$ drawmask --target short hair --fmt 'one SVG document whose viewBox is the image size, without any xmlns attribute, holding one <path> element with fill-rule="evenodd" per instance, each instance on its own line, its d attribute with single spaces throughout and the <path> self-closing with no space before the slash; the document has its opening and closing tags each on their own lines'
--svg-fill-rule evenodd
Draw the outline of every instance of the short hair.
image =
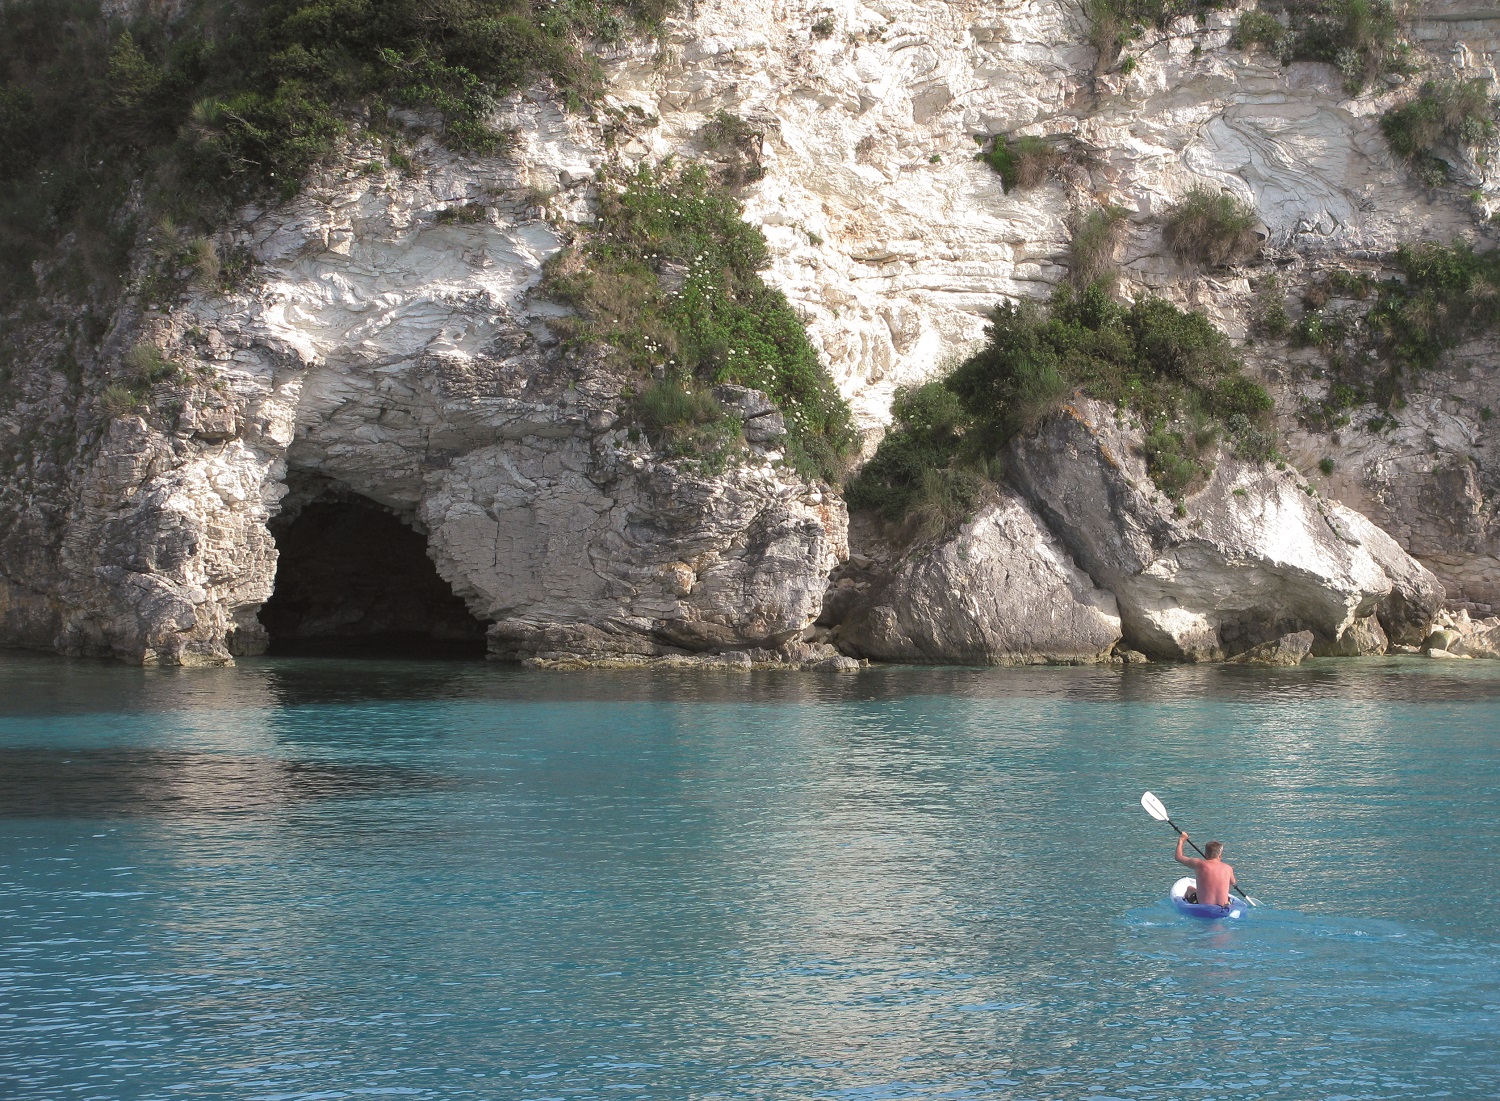
<svg viewBox="0 0 1500 1101">
<path fill-rule="evenodd" d="M 1205 856 L 1209 859 L 1214 859 L 1219 857 L 1222 852 L 1223 846 L 1221 842 L 1217 841 L 1209 841 L 1205 847 Z"/>
</svg>

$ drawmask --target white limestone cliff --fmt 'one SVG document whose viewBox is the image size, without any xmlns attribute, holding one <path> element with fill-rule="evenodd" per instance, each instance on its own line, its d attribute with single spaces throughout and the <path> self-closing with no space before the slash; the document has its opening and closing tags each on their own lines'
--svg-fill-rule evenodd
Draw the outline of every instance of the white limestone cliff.
<svg viewBox="0 0 1500 1101">
<path fill-rule="evenodd" d="M 1130 229 L 1120 253 L 1125 292 L 1149 291 L 1205 312 L 1237 339 L 1245 334 L 1252 270 L 1195 271 L 1164 252 L 1156 222 L 1166 205 L 1200 182 L 1253 201 L 1268 231 L 1267 260 L 1304 271 L 1358 261 L 1375 266 L 1398 245 L 1418 238 L 1491 240 L 1485 218 L 1500 189 L 1480 156 L 1455 188 L 1427 190 L 1384 147 L 1377 118 L 1410 89 L 1395 83 L 1351 99 L 1330 65 L 1277 63 L 1227 47 L 1237 10 L 1184 21 L 1131 47 L 1135 69 L 1097 77 L 1077 6 L 1054 0 L 989 5 L 945 0 L 718 0 L 670 21 L 662 41 L 621 46 L 605 57 L 607 96 L 592 117 L 566 111 L 544 87 L 507 99 L 496 118 L 515 138 L 506 156 L 464 159 L 418 140 L 413 172 L 369 171 L 366 151 L 354 149 L 286 207 L 246 211 L 229 235 L 256 258 L 250 281 L 233 296 L 194 291 L 169 311 L 143 314 L 126 304 L 105 344 L 104 366 L 144 339 L 194 370 L 193 380 L 165 396 L 181 408 L 153 421 L 122 415 L 96 438 L 96 450 L 15 509 L 3 547 L 0 628 L 11 642 L 164 661 L 224 661 L 227 645 L 255 645 L 255 614 L 274 582 L 275 550 L 267 529 L 293 476 L 325 477 L 386 507 L 424 534 L 439 572 L 494 631 L 497 652 L 648 651 L 778 645 L 813 623 L 827 572 L 848 550 L 842 502 L 776 466 L 774 446 L 761 446 L 729 474 L 710 478 L 649 454 L 618 423 L 621 380 L 561 351 L 546 323 L 559 309 L 535 296 L 542 266 L 592 209 L 594 183 L 605 164 L 705 154 L 704 124 L 726 110 L 758 130 L 761 177 L 745 189 L 747 217 L 765 230 L 773 257 L 767 279 L 787 294 L 865 428 L 879 429 L 896 386 L 930 377 L 980 339 L 986 312 L 1002 297 L 1045 297 L 1065 276 L 1069 217 L 1101 201 L 1125 207 Z M 1279 388 L 1294 460 L 1326 493 L 1371 516 L 1480 613 L 1500 597 L 1493 490 L 1498 461 L 1480 410 L 1500 407 L 1492 345 L 1478 342 L 1418 387 L 1396 433 L 1345 432 L 1333 477 L 1312 473 L 1332 444 L 1293 426 L 1299 376 L 1278 349 L 1257 348 L 1251 364 Z M 1420 9 L 1411 33 L 1433 71 L 1493 77 L 1500 48 L 1500 16 L 1447 1 Z M 993 171 L 973 159 L 976 137 L 1048 134 L 1078 153 L 1057 181 L 1006 195 Z M 1367 617 L 1380 581 L 1338 587 L 1320 629 L 1331 647 Z M 21 436 L 33 408 L 0 412 L 0 443 Z"/>
</svg>

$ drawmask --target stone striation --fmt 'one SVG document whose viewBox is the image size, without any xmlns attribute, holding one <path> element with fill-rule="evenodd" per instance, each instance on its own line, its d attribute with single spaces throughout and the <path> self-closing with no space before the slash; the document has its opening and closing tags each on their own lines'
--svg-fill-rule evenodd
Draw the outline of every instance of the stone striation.
<svg viewBox="0 0 1500 1101">
<path fill-rule="evenodd" d="M 841 498 L 780 464 L 780 419 L 756 391 L 736 391 L 759 440 L 719 470 L 664 457 L 624 422 L 629 380 L 610 367 L 606 350 L 590 356 L 564 349 L 546 325 L 559 308 L 534 296 L 542 265 L 561 239 L 535 205 L 520 158 L 463 161 L 428 145 L 420 174 L 373 177 L 351 166 L 331 173 L 290 206 L 249 214 L 239 240 L 258 260 L 255 283 L 229 296 L 192 291 L 176 309 L 140 320 L 135 330 L 194 381 L 153 391 L 151 407 L 113 418 L 67 491 L 72 497 L 55 558 L 34 554 L 30 570 L 6 562 L 0 621 L 9 641 L 150 663 L 222 662 L 266 647 L 257 609 L 271 595 L 278 555 L 268 527 L 280 510 L 357 496 L 389 512 L 422 535 L 439 574 L 489 628 L 494 654 L 664 655 L 730 649 L 774 649 L 796 639 L 818 616 L 828 573 L 847 553 L 847 517 Z M 554 127 L 552 156 L 569 164 L 576 122 L 557 110 L 526 103 L 534 143 Z"/>
<path fill-rule="evenodd" d="M 1195 661 L 1219 660 L 1291 632 L 1309 630 L 1328 647 L 1339 645 L 1356 625 L 1374 613 L 1397 642 L 1424 631 L 1441 605 L 1442 589 L 1434 577 L 1361 516 L 1312 494 L 1295 472 L 1221 456 L 1206 484 L 1177 507 L 1150 481 L 1142 454 L 1141 432 L 1113 409 L 1091 400 L 1079 398 L 1045 421 L 1033 436 L 1013 442 L 1008 457 L 1011 477 L 1083 568 L 1117 598 L 1125 642 L 1153 657 Z"/>
<path fill-rule="evenodd" d="M 923 555 L 905 559 L 891 577 L 848 615 L 836 634 L 840 647 L 857 655 L 887 661 L 987 664 L 1084 664 L 1106 660 L 1120 637 L 1120 618 L 1112 594 L 1099 589 L 1077 566 L 1024 500 L 1008 490 L 984 507 L 951 538 Z"/>
<path fill-rule="evenodd" d="M 568 113 L 545 88 L 497 104 L 497 123 L 515 135 L 510 156 L 464 160 L 417 139 L 412 173 L 366 173 L 375 151 L 354 149 L 292 204 L 245 211 L 226 241 L 255 257 L 252 282 L 232 295 L 190 290 L 167 310 L 119 302 L 80 391 L 69 391 L 40 334 L 0 410 L 0 456 L 32 455 L 0 500 L 0 640 L 147 662 L 212 663 L 265 645 L 255 612 L 270 594 L 277 559 L 267 526 L 298 479 L 320 479 L 378 503 L 426 535 L 434 564 L 506 654 L 662 655 L 684 650 L 784 647 L 817 616 L 827 570 L 847 552 L 843 503 L 775 465 L 782 424 L 751 395 L 724 394 L 746 417 L 751 460 L 716 475 L 663 457 L 621 428 L 622 380 L 559 347 L 547 326 L 559 308 L 535 298 L 542 267 L 591 210 L 594 180 L 605 163 L 709 154 L 702 128 L 720 110 L 738 114 L 760 133 L 746 209 L 771 244 L 770 280 L 790 297 L 866 428 L 883 424 L 894 387 L 925 378 L 980 338 L 986 312 L 1002 297 L 1046 297 L 1065 277 L 1069 217 L 1104 200 L 1127 210 L 1121 286 L 1202 310 L 1236 337 L 1246 333 L 1252 271 L 1188 269 L 1160 246 L 1159 215 L 1192 185 L 1222 187 L 1256 205 L 1277 266 L 1369 264 L 1413 238 L 1483 240 L 1500 185 L 1494 156 L 1460 164 L 1461 189 L 1425 189 L 1384 148 L 1377 119 L 1408 90 L 1394 86 L 1350 100 L 1335 69 L 1228 48 L 1238 11 L 1215 12 L 1132 45 L 1133 70 L 1097 73 L 1076 5 L 1036 2 L 996 11 L 947 0 L 752 0 L 697 4 L 657 42 L 628 44 L 602 56 L 609 91 L 593 118 Z M 1364 409 L 1338 442 L 1293 430 L 1290 454 L 1309 473 L 1334 445 L 1341 459 L 1313 498 L 1300 477 L 1224 459 L 1181 517 L 1149 484 L 1130 430 L 1078 404 L 1012 455 L 1013 475 L 1042 528 L 986 527 L 984 571 L 944 547 L 888 588 L 889 627 L 865 628 L 864 643 L 940 661 L 948 644 L 978 660 L 1103 651 L 1017 630 L 1019 611 L 1053 592 L 1065 619 L 1088 606 L 1049 538 L 1116 599 L 1125 641 L 1156 656 L 1207 660 L 1310 629 L 1318 654 L 1418 645 L 1443 591 L 1486 612 L 1500 599 L 1499 455 L 1484 410 L 1500 410 L 1492 345 L 1478 342 L 1411 387 L 1397 431 L 1366 431 Z M 1500 46 L 1494 15 L 1445 2 L 1419 12 L 1414 36 L 1435 72 L 1494 77 Z M 1059 178 L 1011 195 L 974 155 L 974 140 L 1045 134 L 1075 154 Z M 110 417 L 86 393 L 118 379 L 126 352 L 144 339 L 187 368 L 187 382 L 157 388 L 147 409 Z M 1281 424 L 1295 424 L 1300 379 L 1257 349 L 1255 365 L 1281 392 Z M 72 455 L 38 456 L 30 439 L 66 426 L 77 437 Z M 938 593 L 939 575 L 993 586 L 968 606 Z M 955 617 L 947 634 L 923 627 L 918 607 Z M 1004 588 L 1025 569 L 1024 601 Z"/>
</svg>

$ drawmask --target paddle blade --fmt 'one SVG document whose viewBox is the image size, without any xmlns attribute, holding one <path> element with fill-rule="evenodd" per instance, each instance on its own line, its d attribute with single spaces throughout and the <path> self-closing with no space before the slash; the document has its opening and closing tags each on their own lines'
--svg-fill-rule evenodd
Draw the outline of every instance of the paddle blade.
<svg viewBox="0 0 1500 1101">
<path fill-rule="evenodd" d="M 1161 821 L 1168 821 L 1169 816 L 1162 802 L 1152 793 L 1148 791 L 1143 794 L 1141 801 L 1141 805 L 1152 818 Z"/>
</svg>

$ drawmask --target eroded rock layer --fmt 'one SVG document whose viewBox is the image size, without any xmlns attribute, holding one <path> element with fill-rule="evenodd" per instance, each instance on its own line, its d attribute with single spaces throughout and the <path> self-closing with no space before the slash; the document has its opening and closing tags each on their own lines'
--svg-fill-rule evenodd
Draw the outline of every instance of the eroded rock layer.
<svg viewBox="0 0 1500 1101">
<path fill-rule="evenodd" d="M 1352 97 L 1335 68 L 1229 47 L 1238 10 L 1181 20 L 1132 48 L 1131 66 L 1098 67 L 1078 8 L 1056 2 L 993 6 L 925 0 L 881 4 L 753 0 L 696 5 L 657 42 L 623 45 L 604 59 L 608 91 L 594 115 L 569 112 L 545 87 L 501 102 L 494 121 L 515 136 L 507 156 L 463 159 L 418 136 L 409 171 L 369 171 L 368 150 L 352 149 L 291 204 L 241 212 L 226 239 L 255 260 L 249 282 L 230 295 L 191 289 L 164 308 L 127 296 L 75 369 L 98 390 L 143 341 L 186 370 L 154 391 L 151 410 L 110 411 L 67 377 L 55 335 L 44 325 L 11 327 L 18 353 L 0 438 L 14 465 L 0 501 L 0 638 L 9 643 L 162 662 L 218 662 L 266 643 L 259 615 L 276 582 L 275 518 L 307 478 L 375 503 L 419 537 L 440 578 L 501 654 L 653 655 L 785 646 L 818 617 L 828 571 L 847 554 L 847 519 L 838 496 L 781 466 L 773 432 L 720 472 L 661 457 L 622 421 L 626 385 L 597 358 L 564 351 L 549 325 L 562 310 L 537 296 L 543 266 L 591 211 L 602 166 L 714 155 L 704 125 L 725 110 L 749 123 L 759 177 L 746 187 L 747 216 L 765 230 L 773 254 L 768 279 L 788 295 L 865 427 L 883 424 L 895 386 L 929 377 L 979 339 L 985 314 L 1002 296 L 1044 297 L 1067 278 L 1069 219 L 1105 201 L 1126 210 L 1121 291 L 1160 293 L 1245 337 L 1257 278 L 1359 266 L 1380 275 L 1395 247 L 1419 238 L 1492 243 L 1496 158 L 1453 150 L 1454 186 L 1424 187 L 1380 138 L 1379 114 L 1412 93 L 1399 79 Z M 1076 404 L 1011 456 L 1021 496 L 976 516 L 955 541 L 901 567 L 849 629 L 850 645 L 872 655 L 927 660 L 1082 660 L 1107 656 L 1115 612 L 1126 644 L 1166 658 L 1214 659 L 1309 630 L 1317 653 L 1361 653 L 1421 642 L 1444 595 L 1483 617 L 1500 598 L 1499 452 L 1486 422 L 1500 406 L 1495 341 L 1480 336 L 1408 387 L 1396 428 L 1370 428 L 1376 407 L 1355 407 L 1337 440 L 1297 423 L 1301 404 L 1320 387 L 1316 353 L 1261 341 L 1250 365 L 1275 386 L 1294 470 L 1247 466 L 1225 456 L 1179 514 L 1146 478 L 1136 436 L 1109 411 Z M 1201 271 L 1162 247 L 1159 218 L 1168 203 L 1202 183 L 1252 202 L 1268 235 L 1261 267 Z M 1445 2 L 1419 9 L 1411 32 L 1421 64 L 1463 78 L 1495 76 L 1500 44 L 1494 13 Z M 976 140 L 1046 134 L 1071 155 L 1054 179 L 1011 193 L 973 154 Z"/>
</svg>

